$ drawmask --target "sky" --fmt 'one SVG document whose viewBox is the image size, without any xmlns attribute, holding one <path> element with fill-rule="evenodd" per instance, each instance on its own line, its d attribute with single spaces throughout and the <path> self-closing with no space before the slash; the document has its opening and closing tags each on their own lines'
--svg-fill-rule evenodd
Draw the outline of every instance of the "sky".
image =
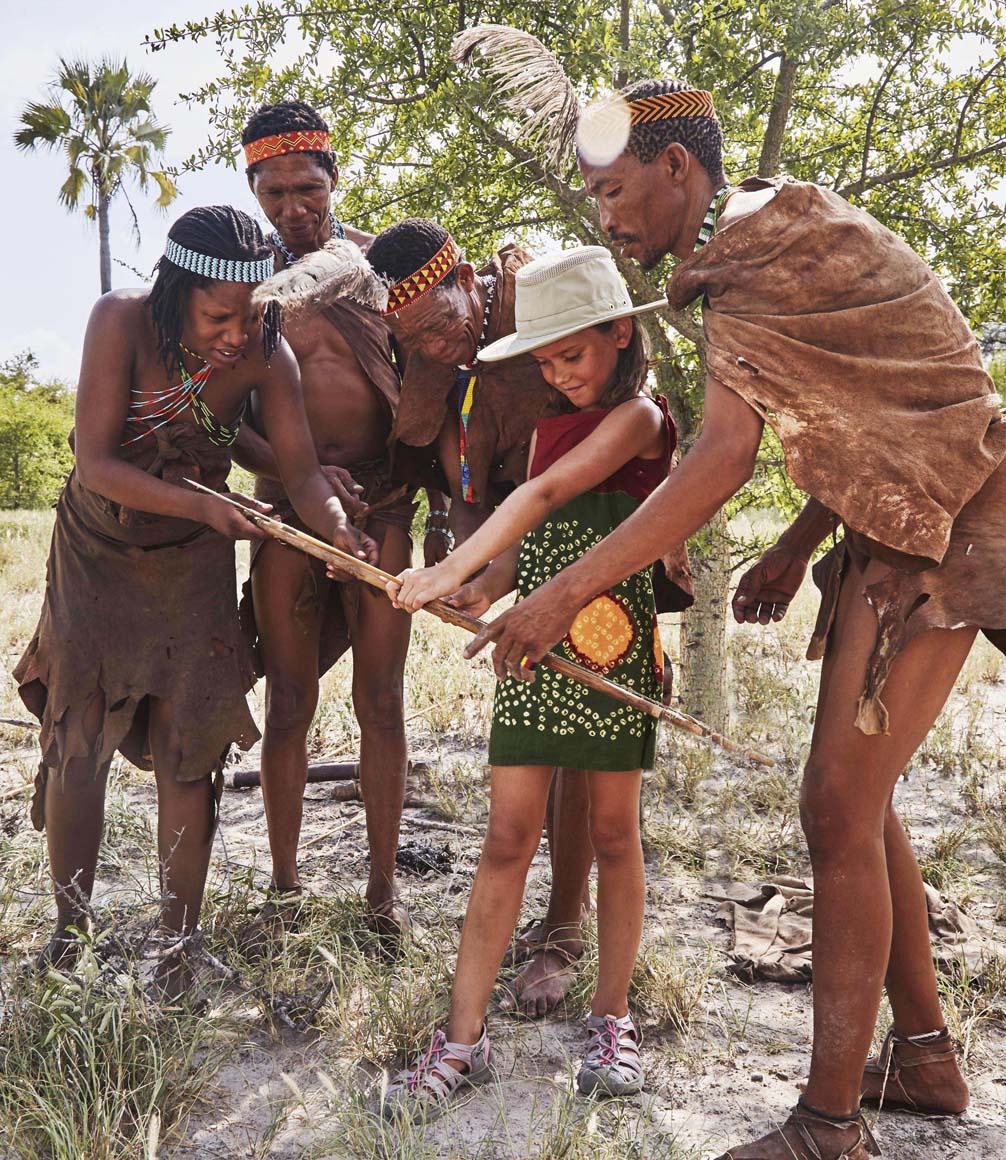
<svg viewBox="0 0 1006 1160">
<path fill-rule="evenodd" d="M 142 0 L 131 4 L 102 0 L 83 5 L 77 0 L 37 0 L 33 3 L 5 6 L 4 34 L 0 41 L 0 219 L 4 223 L 8 278 L 0 291 L 0 362 L 29 348 L 39 359 L 41 376 L 75 381 L 87 315 L 99 292 L 97 229 L 79 213 L 69 214 L 58 201 L 58 191 L 66 177 L 67 163 L 62 151 L 21 152 L 13 144 L 21 110 L 31 100 L 43 100 L 60 58 L 125 56 L 133 72 L 148 71 L 159 80 L 152 99 L 155 116 L 173 129 L 165 155 L 168 164 L 178 164 L 206 139 L 205 115 L 199 108 L 191 109 L 177 99 L 180 92 L 190 91 L 219 73 L 219 59 L 212 41 L 172 46 L 154 55 L 142 47 L 143 37 L 155 28 L 202 17 L 214 10 L 206 0 Z M 229 203 L 254 214 L 257 208 L 240 171 L 219 165 L 178 177 L 180 195 L 165 213 L 137 189 L 129 190 L 140 221 L 141 246 L 135 247 L 128 207 L 118 198 L 111 212 L 111 254 L 148 274 L 161 252 L 168 227 L 177 216 L 196 205 Z M 135 275 L 113 262 L 113 287 L 138 285 Z"/>
</svg>

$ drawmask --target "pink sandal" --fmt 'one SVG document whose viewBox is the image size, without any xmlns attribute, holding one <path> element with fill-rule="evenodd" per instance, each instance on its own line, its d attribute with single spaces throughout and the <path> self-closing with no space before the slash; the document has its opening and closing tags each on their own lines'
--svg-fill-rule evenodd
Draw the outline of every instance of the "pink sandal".
<svg viewBox="0 0 1006 1160">
<path fill-rule="evenodd" d="M 484 1024 L 479 1040 L 471 1046 L 447 1041 L 444 1031 L 437 1030 L 427 1051 L 412 1067 L 399 1072 L 385 1090 L 382 1100 L 382 1116 L 391 1120 L 403 1118 L 416 1123 L 429 1122 L 443 1114 L 455 1094 L 464 1086 L 478 1086 L 491 1080 L 493 1075 L 490 1063 L 490 1048 L 486 1027 Z M 447 1060 L 463 1064 L 466 1070 L 460 1070 Z"/>
</svg>

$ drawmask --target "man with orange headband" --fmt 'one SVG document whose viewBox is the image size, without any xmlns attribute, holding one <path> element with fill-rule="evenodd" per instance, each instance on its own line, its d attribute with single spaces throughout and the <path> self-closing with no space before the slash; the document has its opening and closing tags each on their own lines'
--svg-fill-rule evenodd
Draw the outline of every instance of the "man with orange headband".
<svg viewBox="0 0 1006 1160">
<path fill-rule="evenodd" d="M 929 942 L 926 900 L 918 864 L 891 801 L 898 779 L 942 708 L 980 628 L 1001 646 L 1006 637 L 1006 596 L 1001 580 L 1006 557 L 1006 430 L 996 393 L 967 324 L 932 271 L 902 240 L 829 190 L 783 177 L 748 179 L 731 191 L 723 177 L 721 134 L 709 94 L 675 81 L 643 81 L 579 120 L 580 170 L 609 236 L 648 269 L 669 253 L 680 259 L 666 290 L 672 307 L 702 302 L 707 373 L 703 431 L 677 470 L 627 522 L 583 558 L 497 620 L 471 644 L 470 656 L 494 639 L 496 672 L 533 680 L 528 667 L 568 631 L 573 610 L 699 529 L 751 476 L 766 419 L 782 439 L 789 474 L 813 498 L 795 524 L 742 582 L 733 604 L 738 620 L 763 623 L 783 615 L 817 545 L 843 523 L 846 536 L 816 571 L 825 597 L 811 655 L 824 655 L 821 687 L 800 809 L 814 872 L 814 1042 L 808 1084 L 790 1118 L 756 1142 L 731 1149 L 720 1160 L 860 1160 L 881 1154 L 860 1111 L 860 1100 L 924 1114 L 958 1115 L 969 1097 L 941 1011 Z M 867 1059 L 885 983 L 895 1024 L 879 1058 Z"/>
<path fill-rule="evenodd" d="M 367 820 L 371 864 L 366 895 L 377 931 L 396 939 L 408 921 L 393 880 L 406 768 L 406 743 L 403 710 L 403 674 L 411 622 L 378 594 L 358 584 L 329 581 L 321 565 L 270 540 L 255 545 L 250 585 L 262 668 L 266 678 L 266 719 L 261 760 L 263 793 L 272 859 L 272 896 L 253 928 L 255 943 L 262 944 L 295 917 L 301 889 L 297 856 L 307 764 L 307 734 L 317 705 L 320 677 L 350 645 L 354 656 L 352 703 L 360 728 L 360 778 Z M 320 462 L 355 493 L 343 501 L 380 547 L 380 567 L 393 572 L 410 561 L 414 487 L 392 476 L 387 443 L 399 400 L 399 378 L 387 326 L 376 312 L 344 297 L 314 316 L 290 322 L 289 339 L 300 367 L 307 413 Z M 275 231 L 270 238 L 281 268 L 322 247 L 332 237 L 348 237 L 365 249 L 372 236 L 343 226 L 329 208 L 338 177 L 326 124 L 314 109 L 298 101 L 262 107 L 249 121 L 242 135 L 249 185 Z M 244 438 L 238 460 L 257 475 L 256 496 L 272 505 L 278 517 L 296 522 L 267 443 L 252 434 Z"/>
</svg>

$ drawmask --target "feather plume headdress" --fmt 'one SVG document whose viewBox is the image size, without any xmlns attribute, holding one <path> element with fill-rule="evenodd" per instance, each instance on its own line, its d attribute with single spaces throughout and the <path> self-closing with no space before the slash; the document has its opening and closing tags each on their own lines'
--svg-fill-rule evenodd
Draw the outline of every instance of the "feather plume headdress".
<svg viewBox="0 0 1006 1160">
<path fill-rule="evenodd" d="M 278 272 L 257 287 L 252 296 L 253 303 L 264 307 L 275 302 L 284 316 L 320 310 L 342 298 L 349 297 L 377 311 L 383 311 L 387 305 L 388 286 L 378 277 L 357 245 L 348 240 L 332 238 L 321 250 L 306 255 L 295 263 Z"/>
<path fill-rule="evenodd" d="M 453 39 L 451 57 L 459 63 L 467 63 L 476 52 L 480 52 L 488 69 L 498 83 L 497 90 L 506 108 L 520 120 L 523 140 L 540 149 L 552 165 L 557 167 L 566 164 L 573 147 L 580 109 L 576 94 L 558 58 L 530 33 L 503 25 L 483 24 L 461 32 Z"/>
</svg>

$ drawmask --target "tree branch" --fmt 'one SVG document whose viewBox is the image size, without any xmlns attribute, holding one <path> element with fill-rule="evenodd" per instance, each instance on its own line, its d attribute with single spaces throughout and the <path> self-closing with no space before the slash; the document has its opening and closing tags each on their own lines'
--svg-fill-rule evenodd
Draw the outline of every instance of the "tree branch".
<svg viewBox="0 0 1006 1160">
<path fill-rule="evenodd" d="M 772 103 L 758 166 L 758 175 L 762 177 L 772 177 L 778 172 L 789 112 L 791 106 L 799 62 L 798 57 L 793 53 L 786 51 L 781 54 L 781 62 L 774 89 Z"/>
<path fill-rule="evenodd" d="M 965 164 L 991 154 L 1006 150 L 1006 136 L 988 146 L 961 154 L 951 154 L 938 160 L 880 174 L 857 181 L 835 190 L 839 195 L 848 199 L 873 188 L 891 185 L 920 175 L 933 174 L 939 171 Z"/>
<path fill-rule="evenodd" d="M 887 68 L 876 88 L 867 121 L 860 172 L 860 181 L 865 180 L 868 173 L 873 130 L 881 99 L 890 80 L 904 59 L 915 47 L 914 39 Z"/>
<path fill-rule="evenodd" d="M 740 87 L 748 80 L 765 66 L 774 60 L 782 57 L 783 53 L 779 50 L 774 50 L 761 58 L 758 62 L 751 66 L 738 78 L 725 88 L 725 92 L 731 93 Z"/>
<path fill-rule="evenodd" d="M 953 149 L 953 153 L 959 152 L 962 141 L 966 118 L 971 106 L 982 88 L 992 75 L 1006 63 L 1006 57 L 1001 57 L 979 78 L 965 102 L 958 118 Z"/>
<path fill-rule="evenodd" d="M 619 42 L 621 52 L 619 65 L 614 78 L 614 88 L 618 90 L 623 89 L 628 83 L 628 72 L 626 66 L 630 45 L 631 17 L 631 5 L 630 0 L 621 0 L 620 9 Z"/>
</svg>

